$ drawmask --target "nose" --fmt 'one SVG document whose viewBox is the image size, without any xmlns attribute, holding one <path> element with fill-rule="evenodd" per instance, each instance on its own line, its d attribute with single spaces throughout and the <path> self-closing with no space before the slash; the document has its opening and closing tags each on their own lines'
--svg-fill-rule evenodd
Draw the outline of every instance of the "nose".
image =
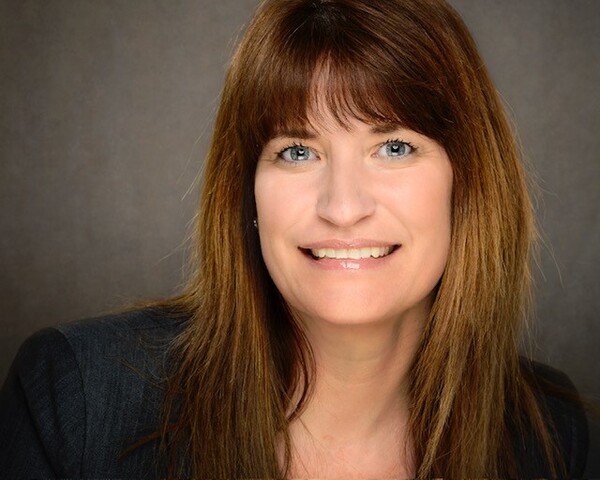
<svg viewBox="0 0 600 480">
<path fill-rule="evenodd" d="M 375 210 L 376 202 L 371 190 L 367 174 L 358 165 L 339 164 L 331 163 L 325 170 L 320 191 L 317 202 L 317 214 L 326 221 L 339 227 L 350 227 L 373 214 Z"/>
</svg>

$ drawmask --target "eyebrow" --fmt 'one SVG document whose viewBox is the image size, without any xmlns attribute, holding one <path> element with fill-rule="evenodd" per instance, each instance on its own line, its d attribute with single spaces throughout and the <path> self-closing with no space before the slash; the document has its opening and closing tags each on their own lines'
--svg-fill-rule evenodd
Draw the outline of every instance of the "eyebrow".
<svg viewBox="0 0 600 480">
<path fill-rule="evenodd" d="M 392 133 L 402 128 L 402 126 L 398 124 L 389 123 L 387 124 L 375 125 L 370 129 L 371 133 L 376 134 L 385 134 Z"/>
<path fill-rule="evenodd" d="M 295 128 L 293 129 L 289 129 L 278 132 L 275 138 L 290 138 L 309 139 L 313 139 L 317 137 L 317 133 L 307 128 Z"/>
<path fill-rule="evenodd" d="M 275 138 L 289 138 L 310 139 L 314 139 L 318 137 L 317 133 L 307 128 L 295 128 L 291 129 L 285 130 L 279 132 Z M 370 128 L 370 132 L 373 134 L 386 134 L 394 132 L 401 128 L 401 125 L 397 124 L 383 124 L 379 125 L 375 125 Z"/>
</svg>

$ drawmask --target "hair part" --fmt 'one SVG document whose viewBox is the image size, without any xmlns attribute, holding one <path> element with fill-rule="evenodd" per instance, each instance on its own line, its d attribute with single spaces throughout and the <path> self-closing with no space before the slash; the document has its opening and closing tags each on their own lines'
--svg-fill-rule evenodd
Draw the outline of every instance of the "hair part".
<svg viewBox="0 0 600 480">
<path fill-rule="evenodd" d="M 529 256 L 534 230 L 532 211 L 519 153 L 499 99 L 470 34 L 457 13 L 444 0 L 270 0 L 262 4 L 234 56 L 227 75 L 206 165 L 200 208 L 195 233 L 195 273 L 184 293 L 169 304 L 193 317 L 173 348 L 177 369 L 170 382 L 166 403 L 164 437 L 173 455 L 172 466 L 185 454 L 190 463 L 172 475 L 190 474 L 198 478 L 285 478 L 291 457 L 291 441 L 286 428 L 309 398 L 314 367 L 310 346 L 265 269 L 255 228 L 254 179 L 257 160 L 265 143 L 282 131 L 304 128 L 327 110 L 343 125 L 352 118 L 375 124 L 396 123 L 432 138 L 445 148 L 453 167 L 452 230 L 450 253 L 411 373 L 411 430 L 419 478 L 446 477 L 519 476 L 510 438 L 529 427 L 539 435 L 554 476 L 561 467 L 532 388 L 520 371 L 517 344 L 525 316 L 530 283 Z M 530 424 L 508 425 L 510 416 L 528 417 Z"/>
</svg>

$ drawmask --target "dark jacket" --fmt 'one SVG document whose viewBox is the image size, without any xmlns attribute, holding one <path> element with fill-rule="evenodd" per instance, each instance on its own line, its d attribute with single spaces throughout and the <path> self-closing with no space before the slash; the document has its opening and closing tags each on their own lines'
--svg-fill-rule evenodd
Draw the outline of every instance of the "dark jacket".
<svg viewBox="0 0 600 480">
<path fill-rule="evenodd" d="M 0 475 L 5 479 L 41 478 L 160 478 L 157 442 L 149 442 L 126 456 L 122 454 L 140 438 L 156 431 L 161 412 L 164 380 L 168 374 L 167 345 L 183 327 L 185 320 L 172 319 L 151 310 L 143 310 L 45 329 L 33 335 L 21 347 L 0 394 Z M 560 446 L 569 470 L 569 477 L 582 477 L 584 470 L 588 444 L 587 422 L 582 411 L 577 405 L 545 394 L 543 400 L 555 424 Z M 534 437 L 514 439 L 525 478 L 548 476 Z M 574 392 L 574 387 L 564 374 L 540 364 L 531 364 L 535 375 Z"/>
</svg>

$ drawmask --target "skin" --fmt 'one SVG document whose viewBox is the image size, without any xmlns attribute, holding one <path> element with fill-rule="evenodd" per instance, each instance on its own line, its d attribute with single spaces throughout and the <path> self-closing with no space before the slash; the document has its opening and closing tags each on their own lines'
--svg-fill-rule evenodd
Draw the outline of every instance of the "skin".
<svg viewBox="0 0 600 480">
<path fill-rule="evenodd" d="M 304 132 L 285 132 L 265 145 L 258 162 L 255 179 L 255 194 L 262 254 L 273 281 L 305 329 L 315 356 L 317 370 L 314 394 L 299 420 L 289 427 L 295 449 L 291 476 L 329 478 L 406 477 L 414 475 L 406 426 L 408 416 L 407 375 L 433 302 L 433 291 L 443 272 L 449 251 L 452 180 L 452 169 L 444 148 L 427 137 L 399 126 L 372 126 L 355 119 L 344 129 L 327 111 Z M 389 255 L 375 259 L 314 259 L 310 248 L 376 247 L 393 250 Z"/>
</svg>

